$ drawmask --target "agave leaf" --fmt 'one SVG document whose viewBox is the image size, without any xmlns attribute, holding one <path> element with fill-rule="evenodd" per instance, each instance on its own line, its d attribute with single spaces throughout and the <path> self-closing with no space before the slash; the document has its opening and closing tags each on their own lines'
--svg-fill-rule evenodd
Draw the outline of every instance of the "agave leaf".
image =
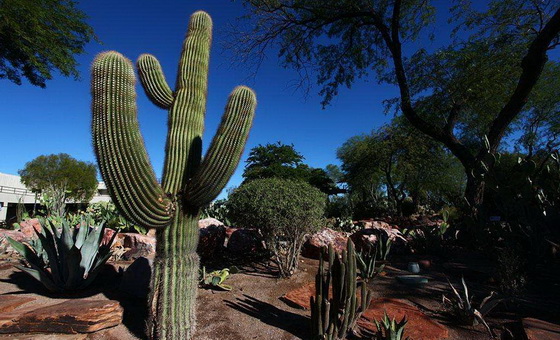
<svg viewBox="0 0 560 340">
<path fill-rule="evenodd" d="M 64 285 L 65 288 L 70 290 L 78 288 L 80 282 L 84 279 L 84 275 L 85 271 L 81 264 L 82 255 L 80 251 L 76 246 L 72 246 L 72 248 L 68 252 L 66 257 L 65 270 L 67 270 L 66 276 L 67 278 Z"/>
<path fill-rule="evenodd" d="M 479 311 L 475 309 L 474 312 L 474 314 L 475 318 L 479 320 L 485 327 L 489 333 L 492 338 L 495 338 L 495 335 L 489 326 L 486 322 L 482 315 Z"/>
<path fill-rule="evenodd" d="M 91 284 L 103 267 L 103 264 L 107 262 L 111 255 L 111 253 L 109 253 L 104 256 L 98 256 L 97 259 L 92 267 L 90 271 L 85 271 L 86 278 L 78 288 L 79 289 L 83 288 Z"/>
<path fill-rule="evenodd" d="M 52 292 L 59 292 L 61 291 L 60 287 L 56 285 L 50 277 L 43 271 L 39 269 L 34 269 L 21 266 L 15 266 L 44 285 L 43 286 Z"/>
<path fill-rule="evenodd" d="M 93 228 L 89 233 L 81 249 L 82 259 L 81 265 L 85 270 L 86 273 L 89 272 L 93 264 L 99 250 L 99 245 L 101 241 L 102 237 L 102 233 L 104 229 L 104 222 L 101 225 Z"/>
<path fill-rule="evenodd" d="M 455 288 L 451 283 L 448 278 L 447 280 L 449 285 L 452 289 L 452 290 L 454 293 L 456 297 L 460 302 L 461 303 L 463 303 L 463 300 L 461 296 Z"/>
<path fill-rule="evenodd" d="M 89 227 L 89 225 L 82 220 L 80 224 L 80 228 L 78 228 L 75 239 L 75 246 L 79 249 L 81 249 L 86 238 Z"/>
<path fill-rule="evenodd" d="M 28 263 L 33 264 L 39 267 L 43 267 L 44 265 L 43 261 L 42 261 L 36 253 L 30 248 L 24 244 L 18 241 L 14 240 L 10 237 L 6 238 L 12 247 L 27 260 Z"/>
<path fill-rule="evenodd" d="M 462 284 L 464 288 L 464 291 L 466 303 L 469 310 L 471 309 L 471 304 L 472 296 L 470 300 L 469 299 L 468 287 L 467 286 L 463 275 L 462 280 Z"/>
<path fill-rule="evenodd" d="M 232 287 L 228 285 L 223 284 L 219 284 L 215 286 L 218 287 L 226 291 L 231 291 L 232 289 Z"/>
<path fill-rule="evenodd" d="M 63 285 L 59 259 L 56 247 L 56 243 L 54 239 L 53 235 L 49 229 L 43 227 L 44 235 L 38 232 L 38 236 L 41 243 L 47 254 L 49 261 L 49 266 L 51 269 L 51 273 L 55 284 L 61 286 Z"/>
</svg>

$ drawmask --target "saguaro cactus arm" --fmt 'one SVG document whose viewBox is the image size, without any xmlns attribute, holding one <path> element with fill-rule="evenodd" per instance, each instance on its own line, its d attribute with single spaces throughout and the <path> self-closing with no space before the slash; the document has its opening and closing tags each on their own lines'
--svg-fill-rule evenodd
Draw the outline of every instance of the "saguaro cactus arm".
<svg viewBox="0 0 560 340">
<path fill-rule="evenodd" d="M 169 109 L 171 106 L 174 98 L 173 93 L 166 80 L 163 71 L 159 62 L 155 57 L 149 54 L 142 54 L 137 61 L 137 66 L 141 83 L 144 89 L 146 94 L 155 105 L 163 109 Z"/>
<path fill-rule="evenodd" d="M 102 174 L 114 202 L 127 218 L 137 224 L 142 226 L 154 228 L 167 226 L 171 223 L 174 205 L 158 183 L 147 154 L 139 128 L 137 117 L 135 85 L 135 78 L 132 63 L 118 52 L 111 51 L 99 54 L 93 62 L 92 71 L 92 109 L 93 113 L 92 130 L 94 142 L 94 148 Z"/>
<path fill-rule="evenodd" d="M 186 194 L 186 199 L 189 204 L 196 206 L 203 206 L 209 203 L 218 196 L 225 186 L 235 170 L 241 158 L 252 123 L 256 106 L 256 96 L 252 90 L 243 86 L 238 86 L 230 96 L 219 128 L 211 143 L 206 155 L 192 179 L 187 183 Z"/>
</svg>

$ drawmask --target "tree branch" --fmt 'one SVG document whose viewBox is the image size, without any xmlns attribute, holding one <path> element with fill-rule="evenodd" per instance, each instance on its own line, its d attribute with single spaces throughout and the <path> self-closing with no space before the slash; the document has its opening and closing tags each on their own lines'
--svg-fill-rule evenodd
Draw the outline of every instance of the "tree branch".
<svg viewBox="0 0 560 340">
<path fill-rule="evenodd" d="M 490 152 L 496 151 L 505 133 L 506 128 L 521 111 L 526 103 L 533 88 L 537 82 L 548 59 L 547 52 L 549 46 L 557 37 L 560 32 L 560 9 L 558 9 L 530 45 L 527 53 L 521 62 L 522 72 L 517 85 L 509 100 L 501 110 L 495 120 L 494 120 L 487 136 L 490 144 Z M 479 156 L 481 156 L 484 150 L 480 150 Z"/>
</svg>

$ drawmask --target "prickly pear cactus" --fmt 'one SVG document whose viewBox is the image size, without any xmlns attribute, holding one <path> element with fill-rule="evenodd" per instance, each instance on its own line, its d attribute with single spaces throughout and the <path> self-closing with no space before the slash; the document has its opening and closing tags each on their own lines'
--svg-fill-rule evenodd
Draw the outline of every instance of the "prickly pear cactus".
<svg viewBox="0 0 560 340">
<path fill-rule="evenodd" d="M 157 247 L 151 285 L 148 336 L 154 339 L 190 339 L 195 331 L 195 308 L 199 262 L 196 252 L 199 232 L 197 225 L 200 209 L 217 197 L 228 181 L 238 164 L 251 126 L 256 105 L 256 96 L 250 88 L 239 86 L 230 95 L 220 126 L 204 158 L 201 154 L 207 91 L 207 80 L 212 24 L 210 16 L 204 12 L 196 12 L 191 17 L 181 55 L 175 91 L 170 90 L 156 57 L 146 54 L 139 57 L 137 65 L 141 83 L 147 95 L 156 106 L 168 110 L 168 131 L 162 184 L 158 183 L 144 146 L 137 119 L 135 76 L 132 63 L 118 52 L 110 51 L 97 56 L 92 67 L 92 122 L 93 144 L 101 173 L 116 206 L 131 222 L 149 228 L 157 228 Z"/>
</svg>

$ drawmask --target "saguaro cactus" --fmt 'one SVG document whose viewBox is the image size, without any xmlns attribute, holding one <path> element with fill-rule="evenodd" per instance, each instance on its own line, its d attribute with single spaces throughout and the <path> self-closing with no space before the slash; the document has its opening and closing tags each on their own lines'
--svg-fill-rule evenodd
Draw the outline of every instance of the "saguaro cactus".
<svg viewBox="0 0 560 340">
<path fill-rule="evenodd" d="M 219 128 L 203 160 L 201 156 L 201 145 L 206 104 L 208 64 L 211 39 L 212 21 L 206 12 L 196 12 L 191 17 L 187 34 L 183 44 L 175 91 L 168 86 L 159 63 L 155 57 L 145 54 L 139 57 L 137 64 L 141 82 L 147 95 L 155 105 L 168 110 L 168 129 L 164 170 L 161 186 L 157 180 L 148 158 L 138 126 L 134 74 L 132 63 L 122 55 L 113 51 L 102 53 L 96 57 L 92 67 L 92 105 L 93 117 L 92 128 L 94 147 L 100 170 L 114 202 L 119 209 L 130 221 L 148 228 L 157 228 L 157 246 L 149 300 L 150 306 L 147 335 L 156 339 L 190 339 L 194 333 L 195 321 L 195 306 L 199 261 L 196 251 L 199 233 L 197 224 L 200 208 L 207 204 L 219 194 L 237 167 L 252 123 L 257 99 L 251 89 L 241 86 L 236 88 L 230 96 Z"/>
</svg>

